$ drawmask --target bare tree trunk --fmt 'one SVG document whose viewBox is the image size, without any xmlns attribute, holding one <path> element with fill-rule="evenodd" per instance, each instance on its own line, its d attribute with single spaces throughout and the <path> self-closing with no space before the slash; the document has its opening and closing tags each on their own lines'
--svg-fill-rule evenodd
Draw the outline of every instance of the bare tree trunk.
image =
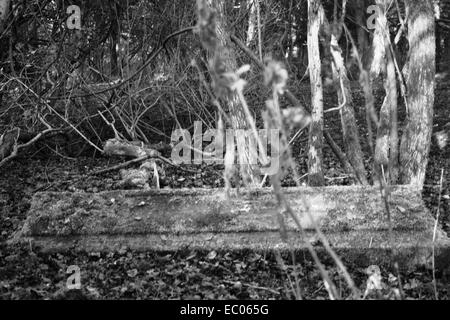
<svg viewBox="0 0 450 320">
<path fill-rule="evenodd" d="M 217 13 L 216 20 L 216 31 L 219 42 L 222 48 L 227 48 L 224 53 L 226 56 L 224 60 L 226 69 L 229 71 L 234 71 L 238 69 L 237 64 L 236 57 L 234 52 L 231 48 L 231 41 L 229 40 L 229 36 L 226 31 L 227 27 L 225 7 L 226 5 L 224 0 L 217 1 L 211 0 L 207 0 L 208 4 L 213 8 L 215 8 Z M 229 109 L 233 123 L 233 127 L 236 129 L 248 129 L 245 113 L 238 99 L 237 95 L 233 95 L 229 100 Z"/>
<path fill-rule="evenodd" d="M 226 70 L 231 71 L 236 71 L 238 68 L 235 54 L 232 48 L 231 40 L 227 32 L 226 9 L 226 0 L 206 0 L 207 4 L 216 11 L 216 33 L 218 41 L 223 50 L 221 54 L 225 55 L 223 61 L 224 61 Z M 247 120 L 245 112 L 237 94 L 231 94 L 227 100 L 231 120 L 233 129 L 237 130 L 242 129 L 249 129 L 249 124 Z M 252 165 L 240 165 L 240 171 L 244 182 L 248 185 L 258 185 L 260 181 L 260 176 L 258 175 L 256 167 Z M 249 159 L 244 159 L 249 155 L 239 154 L 242 163 L 248 163 Z"/>
<path fill-rule="evenodd" d="M 309 68 L 311 86 L 312 106 L 312 117 L 309 134 L 309 142 L 308 165 L 309 174 L 308 179 L 310 186 L 322 186 L 325 184 L 322 165 L 323 161 L 323 115 L 323 88 L 321 76 L 321 64 L 319 44 L 319 32 L 323 19 L 323 11 L 321 8 L 319 0 L 308 0 L 308 37 L 307 35 Z"/>
<path fill-rule="evenodd" d="M 367 7 L 365 0 L 353 0 L 352 5 L 355 11 L 355 15 L 357 32 L 357 38 L 358 50 L 360 54 L 364 67 L 368 66 L 364 61 L 367 61 L 367 57 L 369 45 L 369 41 L 368 34 L 366 30 L 366 14 L 365 14 Z"/>
<path fill-rule="evenodd" d="M 0 0 L 0 33 L 3 32 L 4 28 L 4 24 L 9 12 L 10 0 Z"/>
<path fill-rule="evenodd" d="M 359 134 L 354 113 L 353 102 L 350 86 L 350 82 L 347 75 L 347 72 L 342 55 L 342 52 L 339 46 L 338 41 L 334 35 L 332 35 L 331 44 L 331 53 L 333 57 L 333 75 L 335 79 L 337 93 L 340 110 L 341 121 L 343 133 L 343 139 L 345 146 L 346 155 L 354 170 L 358 180 L 362 184 L 368 184 L 366 171 L 364 165 L 362 150 L 359 138 Z"/>
<path fill-rule="evenodd" d="M 257 13 L 255 1 L 258 1 L 256 0 L 247 0 L 247 4 L 249 12 L 248 26 L 247 33 L 246 46 L 250 46 L 252 41 L 253 41 L 255 35 L 257 20 Z"/>
<path fill-rule="evenodd" d="M 374 157 L 374 182 L 379 182 L 384 176 L 389 183 L 393 184 L 397 183 L 398 177 L 398 164 L 399 158 L 398 151 L 399 141 L 398 136 L 397 113 L 397 101 L 398 97 L 396 72 L 393 53 L 392 54 L 389 27 L 386 12 L 390 2 L 389 0 L 377 0 L 377 3 L 381 10 L 380 14 L 377 19 L 377 25 L 374 38 L 375 57 L 373 62 L 372 69 L 375 74 L 382 73 L 384 77 L 384 85 L 386 96 L 380 111 L 380 118 L 377 130 L 377 138 Z"/>
<path fill-rule="evenodd" d="M 368 185 L 367 174 L 364 165 L 363 156 L 359 136 L 358 128 L 356 122 L 350 85 L 342 52 L 339 44 L 339 40 L 341 36 L 346 11 L 345 6 L 345 1 L 342 14 L 339 20 L 337 18 L 337 13 L 334 14 L 335 18 L 332 26 L 329 25 L 328 21 L 324 18 L 326 25 L 331 32 L 327 37 L 327 44 L 332 60 L 331 64 L 332 68 L 333 77 L 338 96 L 339 108 L 343 133 L 343 139 L 345 146 L 346 155 L 351 165 L 359 183 Z"/>
<path fill-rule="evenodd" d="M 394 184 L 397 183 L 398 177 L 398 144 L 397 105 L 397 99 L 398 95 L 397 90 L 395 66 L 390 52 L 387 52 L 386 56 L 387 60 L 386 73 L 386 77 L 384 84 L 386 95 L 380 111 L 380 118 L 377 133 L 377 141 L 375 149 L 375 173 L 376 171 L 375 179 L 382 179 L 384 170 L 385 177 L 390 184 Z"/>
<path fill-rule="evenodd" d="M 425 0 L 421 1 L 407 0 L 406 5 L 409 11 L 408 28 L 409 51 L 408 72 L 406 79 L 408 91 L 407 121 L 401 145 L 401 172 L 400 179 L 402 183 L 414 185 L 422 189 L 425 180 L 425 176 L 432 135 L 435 80 L 435 57 L 436 53 L 434 12 L 432 0 Z"/>
</svg>

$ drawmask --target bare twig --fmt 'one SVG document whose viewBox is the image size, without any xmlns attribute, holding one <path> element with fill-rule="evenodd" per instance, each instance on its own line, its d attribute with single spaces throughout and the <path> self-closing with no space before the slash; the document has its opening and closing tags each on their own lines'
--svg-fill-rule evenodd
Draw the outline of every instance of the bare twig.
<svg viewBox="0 0 450 320">
<path fill-rule="evenodd" d="M 33 90 L 20 80 L 19 78 L 14 79 L 26 88 L 36 97 L 53 113 L 63 121 L 66 123 L 79 135 L 89 144 L 102 154 L 104 150 L 102 150 L 96 145 L 91 141 L 82 133 L 71 123 L 64 117 L 57 112 L 48 102 L 39 95 L 33 91 Z"/>
<path fill-rule="evenodd" d="M 11 154 L 0 161 L 0 168 L 4 166 L 4 165 L 12 160 L 18 156 L 20 150 L 25 149 L 32 145 L 45 136 L 51 133 L 59 131 L 52 128 L 50 128 L 43 131 L 38 134 L 32 139 L 26 143 L 24 144 L 18 145 L 14 145 L 13 150 Z"/>
<path fill-rule="evenodd" d="M 341 111 L 347 104 L 347 95 L 346 95 L 344 86 L 343 79 L 344 78 L 340 77 L 340 86 L 342 91 L 343 101 L 338 107 L 325 110 L 324 113 L 328 113 L 337 111 Z"/>
<path fill-rule="evenodd" d="M 131 165 L 143 162 L 153 157 L 150 156 L 146 156 L 135 159 L 133 159 L 124 163 L 108 168 L 96 171 L 89 174 L 94 176 L 96 175 L 100 175 L 119 170 L 130 166 Z"/>
<path fill-rule="evenodd" d="M 346 173 L 350 173 L 354 172 L 354 168 L 350 166 L 346 155 L 337 144 L 332 137 L 328 130 L 324 127 L 324 135 L 327 142 L 330 146 L 337 157 L 341 162 Z M 230 38 L 260 69 L 264 70 L 265 66 L 251 50 L 235 35 L 231 35 Z M 300 109 L 306 116 L 310 116 L 310 112 L 305 107 L 286 87 L 283 94 L 293 106 Z"/>
<path fill-rule="evenodd" d="M 433 234 L 433 238 L 432 257 L 432 264 L 433 280 L 433 284 L 435 296 L 435 300 L 439 300 L 439 296 L 437 288 L 436 276 L 435 259 L 435 247 L 437 235 L 437 231 L 439 222 L 440 214 L 440 207 L 442 198 L 443 184 L 444 173 L 444 169 L 442 169 L 441 173 L 440 184 L 440 188 L 436 218 Z"/>
<path fill-rule="evenodd" d="M 48 100 L 54 100 L 71 99 L 88 97 L 89 96 L 101 94 L 110 91 L 117 89 L 121 87 L 133 79 L 147 68 L 147 67 L 165 48 L 168 41 L 173 38 L 182 34 L 194 31 L 196 27 L 188 27 L 175 32 L 166 37 L 163 41 L 161 45 L 152 52 L 147 60 L 134 74 L 130 76 L 126 79 L 121 81 L 120 82 L 105 89 L 95 92 L 82 95 L 66 96 L 49 97 Z"/>
</svg>

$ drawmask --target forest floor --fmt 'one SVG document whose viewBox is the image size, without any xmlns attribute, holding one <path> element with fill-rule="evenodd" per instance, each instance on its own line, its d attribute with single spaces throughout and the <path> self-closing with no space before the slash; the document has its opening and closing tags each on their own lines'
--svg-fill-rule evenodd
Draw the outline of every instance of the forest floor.
<svg viewBox="0 0 450 320">
<path fill-rule="evenodd" d="M 328 299 L 328 294 L 319 273 L 309 258 L 298 255 L 294 264 L 290 255 L 283 256 L 284 266 L 274 254 L 251 252 L 201 252 L 182 251 L 174 253 L 124 251 L 113 253 L 70 253 L 46 254 L 28 246 L 8 246 L 5 241 L 24 223 L 32 195 L 36 190 L 77 191 L 97 192 L 119 188 L 119 173 L 115 172 L 101 176 L 88 176 L 90 172 L 118 164 L 119 160 L 100 158 L 79 158 L 75 160 L 55 156 L 19 158 L 0 170 L 0 299 L 291 299 L 295 297 L 294 276 L 299 279 L 301 296 L 305 299 Z M 442 186 L 441 223 L 447 232 L 450 228 L 450 146 L 441 150 L 433 139 L 423 198 L 431 213 L 436 215 L 438 204 L 441 170 L 445 169 L 445 182 Z M 431 270 L 419 269 L 399 275 L 397 271 L 384 266 L 380 266 L 386 287 L 378 298 L 393 299 L 396 295 L 396 289 L 403 289 L 405 299 L 431 299 L 435 297 Z M 200 174 L 190 174 L 175 168 L 166 167 L 163 187 L 171 188 L 192 187 L 214 188 L 223 186 L 219 167 L 203 167 Z M 434 132 L 439 132 L 450 120 L 448 113 L 450 100 L 450 82 L 440 82 L 436 91 L 435 120 Z M 349 180 L 327 146 L 325 152 L 325 172 L 328 184 L 333 185 L 349 184 Z M 81 268 L 82 289 L 78 291 L 66 291 L 67 267 L 75 264 Z M 294 145 L 293 152 L 296 156 L 300 175 L 306 171 L 305 136 L 301 136 Z M 437 286 L 440 299 L 450 299 L 450 279 L 446 273 L 437 269 Z M 367 280 L 364 268 L 348 265 L 348 269 L 358 287 L 364 292 Z M 350 296 L 342 277 L 331 261 L 326 261 L 328 271 L 342 291 L 342 297 Z M 366 137 L 363 105 L 363 100 L 360 94 L 355 94 L 355 103 L 362 137 Z M 338 117 L 330 115 L 326 122 L 335 137 L 339 137 L 340 125 Z M 287 178 L 284 185 L 292 185 L 292 179 Z M 368 146 L 363 146 L 368 155 Z M 334 101 L 326 101 L 330 106 Z"/>
</svg>

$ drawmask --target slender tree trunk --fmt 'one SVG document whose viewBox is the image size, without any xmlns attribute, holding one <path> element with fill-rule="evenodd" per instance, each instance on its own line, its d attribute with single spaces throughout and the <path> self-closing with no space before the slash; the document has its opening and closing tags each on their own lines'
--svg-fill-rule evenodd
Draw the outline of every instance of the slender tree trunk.
<svg viewBox="0 0 450 320">
<path fill-rule="evenodd" d="M 224 0 L 216 1 L 218 0 L 207 0 L 208 4 L 217 11 L 216 22 L 216 31 L 218 40 L 222 48 L 226 48 L 224 53 L 225 57 L 224 62 L 225 62 L 225 66 L 228 71 L 234 71 L 238 69 L 237 64 L 236 57 L 234 52 L 231 48 L 231 42 L 228 35 L 226 30 L 227 28 L 226 13 L 225 9 L 226 3 Z M 247 129 L 248 126 L 246 118 L 245 113 L 238 99 L 237 95 L 233 95 L 228 102 L 229 109 L 233 123 L 233 127 L 236 129 Z"/>
<path fill-rule="evenodd" d="M 311 87 L 312 105 L 311 122 L 309 134 L 309 142 L 308 165 L 309 174 L 308 179 L 310 186 L 322 186 L 325 184 L 322 165 L 323 161 L 323 115 L 323 88 L 321 76 L 321 64 L 319 44 L 319 32 L 323 19 L 323 11 L 321 8 L 319 0 L 308 0 L 308 37 L 307 35 L 309 68 Z"/>
<path fill-rule="evenodd" d="M 386 12 L 390 2 L 389 0 L 377 0 L 377 3 L 381 10 L 380 14 L 377 19 L 377 24 L 374 39 L 375 57 L 373 62 L 372 69 L 375 74 L 382 73 L 384 78 L 384 85 L 386 96 L 380 111 L 380 118 L 377 130 L 377 137 L 374 158 L 374 182 L 379 183 L 385 178 L 391 184 L 397 183 L 398 177 L 398 162 L 399 158 L 398 151 L 399 142 L 398 137 L 397 112 L 397 100 L 398 98 L 396 72 L 393 53 L 392 55 L 389 27 Z"/>
<path fill-rule="evenodd" d="M 377 140 L 375 150 L 375 179 L 381 179 L 385 174 L 385 177 L 389 183 L 393 184 L 397 183 L 398 177 L 398 144 L 397 111 L 397 99 L 398 95 L 397 90 L 395 67 L 393 61 L 392 56 L 389 51 L 386 55 L 387 60 L 386 73 L 386 78 L 384 82 L 384 87 L 386 92 L 386 96 L 380 111 L 379 125 L 377 129 Z"/>
<path fill-rule="evenodd" d="M 288 10 L 286 11 L 285 26 L 285 31 L 280 43 L 283 54 L 283 56 L 287 59 L 287 63 L 289 66 L 289 59 L 292 59 L 292 51 L 293 45 L 292 38 L 292 34 L 293 16 L 292 12 L 293 4 L 292 0 L 290 0 L 288 6 Z"/>
<path fill-rule="evenodd" d="M 353 0 L 352 5 L 355 11 L 355 15 L 357 32 L 357 38 L 358 50 L 361 56 L 363 62 L 366 60 L 367 49 L 369 48 L 369 41 L 368 34 L 366 30 L 366 21 L 367 21 L 365 12 L 367 8 L 366 1 L 364 0 Z"/>
<path fill-rule="evenodd" d="M 342 16 L 338 19 L 335 11 L 333 25 L 330 25 L 326 18 L 324 17 L 325 29 L 331 31 L 326 36 L 326 45 L 327 51 L 331 57 L 331 65 L 333 77 L 338 97 L 339 108 L 343 133 L 343 139 L 345 146 L 345 150 L 348 160 L 353 168 L 351 172 L 354 172 L 359 183 L 368 185 L 367 174 L 364 165 L 363 156 L 359 136 L 358 128 L 356 122 L 350 85 L 342 52 L 339 44 L 339 40 L 341 36 L 346 9 L 344 4 Z"/>
<path fill-rule="evenodd" d="M 228 32 L 227 34 L 226 7 L 226 0 L 206 0 L 207 4 L 216 11 L 216 32 L 218 41 L 222 49 L 225 49 L 220 53 L 224 55 L 224 61 L 226 70 L 231 71 L 236 71 L 238 68 L 235 53 L 232 49 L 231 41 Z M 227 100 L 231 120 L 233 129 L 237 130 L 242 129 L 246 130 L 250 128 L 245 112 L 239 100 L 238 94 L 231 94 Z M 260 176 L 258 175 L 256 166 L 244 164 L 240 166 L 240 171 L 245 184 L 250 185 L 258 185 L 260 181 Z M 241 163 L 248 163 L 248 155 L 240 153 L 238 155 Z"/>
<path fill-rule="evenodd" d="M 368 70 L 371 62 L 370 37 L 367 31 L 367 20 L 366 11 L 368 7 L 368 3 L 367 0 L 353 0 L 355 11 L 356 16 L 357 32 L 357 40 L 358 50 L 360 54 L 364 70 Z"/>
<path fill-rule="evenodd" d="M 334 81 L 335 80 L 338 97 L 339 106 L 341 107 L 340 112 L 343 135 L 343 139 L 345 147 L 345 151 L 349 161 L 354 169 L 358 181 L 362 184 L 368 184 L 366 171 L 364 165 L 363 156 L 359 136 L 358 128 L 356 122 L 351 91 L 350 86 L 350 82 L 347 75 L 347 71 L 344 62 L 341 49 L 338 43 L 338 39 L 332 34 L 330 45 L 334 64 L 332 65 Z"/>
<path fill-rule="evenodd" d="M 246 42 L 247 46 L 250 46 L 252 41 L 253 41 L 255 34 L 257 22 L 257 13 L 255 1 L 258 1 L 256 0 L 247 0 L 247 5 L 249 12 L 248 26 L 247 33 L 247 37 Z"/>
<path fill-rule="evenodd" d="M 421 189 L 424 183 L 426 170 L 432 135 L 435 80 L 435 57 L 436 53 L 435 40 L 435 26 L 433 4 L 432 0 L 424 0 L 420 1 L 410 0 L 406 0 L 406 6 L 409 11 L 408 28 L 409 53 L 408 74 L 406 78 L 408 93 L 407 104 L 408 102 L 406 125 L 402 139 L 401 148 L 401 182 L 405 184 L 411 184 L 416 186 Z"/>
</svg>

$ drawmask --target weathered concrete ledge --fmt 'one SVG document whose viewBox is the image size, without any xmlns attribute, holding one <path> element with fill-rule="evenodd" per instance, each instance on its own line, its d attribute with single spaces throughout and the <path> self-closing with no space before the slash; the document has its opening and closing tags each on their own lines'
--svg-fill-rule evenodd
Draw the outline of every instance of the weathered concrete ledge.
<svg viewBox="0 0 450 320">
<path fill-rule="evenodd" d="M 141 250 L 158 250 L 169 251 L 187 248 L 206 249 L 241 249 L 264 250 L 295 248 L 304 250 L 306 241 L 314 241 L 313 224 L 317 224 L 326 235 L 333 247 L 347 258 L 358 261 L 387 262 L 393 253 L 407 264 L 429 264 L 432 252 L 434 220 L 424 205 L 419 192 L 408 187 L 400 186 L 392 188 L 391 197 L 389 201 L 393 231 L 391 242 L 388 231 L 388 222 L 378 187 L 355 187 L 293 188 L 285 189 L 285 194 L 306 232 L 305 238 L 301 238 L 291 218 L 285 219 L 290 236 L 289 245 L 281 241 L 277 216 L 278 208 L 274 195 L 270 189 L 251 190 L 227 199 L 224 190 L 199 189 L 146 191 L 112 191 L 93 194 L 83 193 L 58 193 L 52 192 L 38 193 L 34 196 L 28 217 L 22 229 L 16 233 L 11 242 L 31 241 L 48 251 L 75 250 L 101 251 L 127 248 Z M 442 231 L 438 229 L 437 240 L 434 245 L 437 260 L 444 264 L 449 263 L 450 241 Z M 309 207 L 310 215 L 305 207 L 305 202 Z"/>
</svg>

